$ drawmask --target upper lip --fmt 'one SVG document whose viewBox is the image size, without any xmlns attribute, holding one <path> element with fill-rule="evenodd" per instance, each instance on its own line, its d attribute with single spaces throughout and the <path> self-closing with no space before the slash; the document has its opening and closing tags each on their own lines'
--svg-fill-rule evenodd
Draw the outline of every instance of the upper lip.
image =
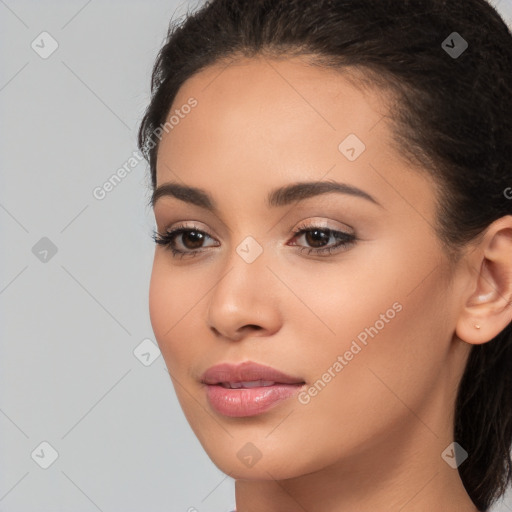
<svg viewBox="0 0 512 512">
<path fill-rule="evenodd" d="M 202 374 L 201 382 L 206 384 L 213 385 L 221 383 L 257 381 L 257 380 L 270 381 L 285 384 L 303 384 L 305 380 L 285 374 L 277 369 L 250 361 L 246 361 L 238 364 L 228 363 L 223 363 L 215 365 L 211 367 Z"/>
</svg>

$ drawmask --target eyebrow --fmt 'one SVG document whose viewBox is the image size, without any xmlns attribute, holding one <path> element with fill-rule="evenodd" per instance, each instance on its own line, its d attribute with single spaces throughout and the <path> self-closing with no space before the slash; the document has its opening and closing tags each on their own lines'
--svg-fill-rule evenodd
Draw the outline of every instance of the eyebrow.
<svg viewBox="0 0 512 512">
<path fill-rule="evenodd" d="M 362 198 L 384 208 L 372 195 L 354 186 L 343 183 L 331 181 L 314 181 L 312 182 L 300 182 L 280 187 L 271 191 L 267 197 L 267 205 L 270 207 L 280 207 L 288 205 L 296 201 L 301 201 L 316 196 L 328 193 L 339 193 Z M 155 189 L 152 195 L 150 203 L 153 208 L 159 198 L 166 196 L 170 196 L 180 200 L 200 207 L 213 212 L 218 213 L 218 207 L 215 201 L 205 190 L 198 188 L 184 185 L 174 182 L 168 182 L 161 185 Z"/>
</svg>

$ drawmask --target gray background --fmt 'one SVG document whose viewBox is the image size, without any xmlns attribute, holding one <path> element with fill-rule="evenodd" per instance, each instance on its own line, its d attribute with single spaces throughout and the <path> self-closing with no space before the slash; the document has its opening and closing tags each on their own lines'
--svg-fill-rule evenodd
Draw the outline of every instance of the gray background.
<svg viewBox="0 0 512 512">
<path fill-rule="evenodd" d="M 1 157 L 0 210 L 2 257 L 0 268 L 1 346 L 0 375 L 0 512 L 132 512 L 224 512 L 234 508 L 234 482 L 211 463 L 184 418 L 153 336 L 148 311 L 148 291 L 153 253 L 152 230 L 155 222 L 149 206 L 149 181 L 145 161 L 139 163 L 101 200 L 94 198 L 93 189 L 101 186 L 136 153 L 136 130 L 149 97 L 149 74 L 171 17 L 183 15 L 199 3 L 156 0 L 151 2 L 90 0 L 46 1 L 0 0 L 1 67 L 0 74 Z M 505 19 L 512 25 L 512 0 L 495 1 Z M 512 511 L 512 494 L 494 511 Z M 59 46 L 49 57 L 41 58 L 55 43 L 41 32 L 47 31 Z M 47 469 L 40 467 L 52 461 L 51 449 L 40 443 L 48 442 L 59 455 Z"/>
</svg>

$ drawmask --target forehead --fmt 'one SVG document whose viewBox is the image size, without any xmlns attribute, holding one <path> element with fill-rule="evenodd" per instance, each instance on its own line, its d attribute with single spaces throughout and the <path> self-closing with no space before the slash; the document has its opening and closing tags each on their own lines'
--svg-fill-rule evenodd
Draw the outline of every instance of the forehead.
<svg viewBox="0 0 512 512">
<path fill-rule="evenodd" d="M 219 199 L 224 190 L 264 198 L 269 189 L 294 181 L 334 179 L 368 190 L 382 189 L 384 194 L 396 199 L 396 187 L 405 186 L 409 195 L 415 188 L 426 202 L 426 175 L 406 172 L 411 166 L 394 146 L 386 93 L 375 87 L 365 87 L 350 78 L 358 75 L 310 65 L 304 59 L 294 58 L 276 60 L 260 56 L 215 64 L 196 73 L 183 84 L 175 98 L 169 116 L 179 114 L 179 122 L 161 138 L 157 160 L 157 185 L 172 180 L 211 190 Z M 344 152 L 347 139 L 361 154 L 351 161 Z M 182 109 L 192 97 L 197 103 L 193 109 Z"/>
<path fill-rule="evenodd" d="M 217 126 L 217 133 L 230 135 L 229 131 L 239 133 L 243 129 L 253 131 L 263 128 L 270 134 L 278 134 L 288 130 L 316 132 L 321 136 L 342 136 L 346 131 L 365 133 L 387 114 L 385 94 L 377 88 L 363 87 L 362 83 L 354 83 L 353 78 L 357 77 L 358 71 L 348 69 L 340 71 L 308 64 L 305 58 L 293 57 L 278 60 L 260 56 L 250 58 L 242 58 L 235 61 L 223 61 L 200 71 L 187 80 L 180 88 L 171 109 L 171 113 L 193 97 L 199 102 L 194 111 L 196 120 L 201 115 L 200 126 L 193 127 L 212 131 L 211 126 Z"/>
<path fill-rule="evenodd" d="M 337 152 L 339 143 L 352 133 L 364 141 L 373 138 L 382 142 L 382 150 L 385 146 L 383 138 L 390 135 L 386 122 L 381 122 L 387 113 L 384 95 L 372 90 L 355 85 L 349 80 L 346 73 L 307 64 L 303 58 L 296 57 L 277 60 L 260 56 L 252 58 L 244 58 L 231 62 L 221 62 L 200 71 L 187 80 L 180 88 L 171 108 L 168 118 L 177 113 L 194 97 L 198 104 L 187 114 L 182 114 L 169 133 L 164 135 L 160 148 L 165 147 L 178 158 L 190 145 L 185 142 L 196 141 L 196 149 L 205 152 L 217 148 L 216 156 L 231 154 L 236 150 L 234 143 L 242 144 L 246 152 L 251 152 L 254 156 L 263 153 L 264 148 L 279 152 L 277 146 L 286 147 L 288 157 L 292 154 L 302 155 L 308 151 L 310 144 L 304 145 L 306 139 L 317 147 Z"/>
</svg>

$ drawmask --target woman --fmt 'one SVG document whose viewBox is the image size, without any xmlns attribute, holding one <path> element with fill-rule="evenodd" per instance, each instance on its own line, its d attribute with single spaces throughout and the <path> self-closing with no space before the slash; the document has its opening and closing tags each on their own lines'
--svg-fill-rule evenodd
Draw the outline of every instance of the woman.
<svg viewBox="0 0 512 512">
<path fill-rule="evenodd" d="M 150 164 L 156 245 L 149 297 L 151 324 L 188 422 L 215 466 L 234 478 L 237 512 L 485 511 L 505 492 L 511 476 L 512 388 L 512 34 L 494 8 L 482 0 L 213 0 L 171 27 L 153 70 L 151 100 L 140 128 L 139 144 Z"/>
</svg>

